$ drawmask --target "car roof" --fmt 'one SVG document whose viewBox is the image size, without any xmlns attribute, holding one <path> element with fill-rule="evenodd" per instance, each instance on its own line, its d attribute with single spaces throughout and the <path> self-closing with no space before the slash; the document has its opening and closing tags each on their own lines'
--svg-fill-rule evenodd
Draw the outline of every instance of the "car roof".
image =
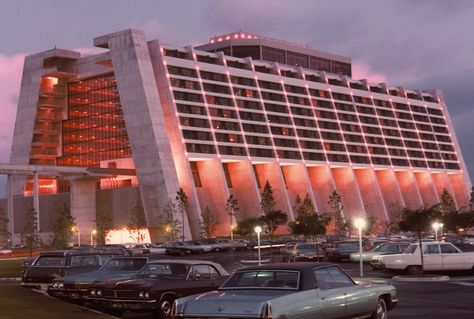
<svg viewBox="0 0 474 319">
<path fill-rule="evenodd" d="M 157 263 L 170 263 L 185 264 L 189 264 L 193 265 L 197 264 L 201 264 L 206 263 L 204 264 L 220 265 L 211 261 L 203 260 L 180 259 L 156 259 L 158 260 L 153 260 L 149 262 L 150 264 Z"/>
<path fill-rule="evenodd" d="M 250 266 L 240 269 L 237 271 L 260 270 L 290 270 L 301 271 L 307 269 L 321 268 L 329 266 L 338 266 L 332 263 L 320 262 L 316 263 L 310 262 L 297 262 L 293 263 L 278 263 Z"/>
<path fill-rule="evenodd" d="M 57 256 L 76 255 L 114 255 L 118 253 L 116 252 L 91 249 L 89 250 L 61 250 L 43 251 L 39 253 L 39 256 Z"/>
</svg>

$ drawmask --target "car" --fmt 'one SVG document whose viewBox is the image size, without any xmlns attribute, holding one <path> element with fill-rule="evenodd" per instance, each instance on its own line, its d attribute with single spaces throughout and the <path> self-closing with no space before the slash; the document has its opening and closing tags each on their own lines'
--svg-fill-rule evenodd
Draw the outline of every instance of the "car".
<svg viewBox="0 0 474 319">
<path fill-rule="evenodd" d="M 232 248 L 237 251 L 250 249 L 249 242 L 248 240 L 244 239 L 237 239 L 231 241 Z"/>
<path fill-rule="evenodd" d="M 12 250 L 8 248 L 4 248 L 0 247 L 0 255 L 12 255 L 13 253 L 13 251 Z"/>
<path fill-rule="evenodd" d="M 120 314 L 125 311 L 150 311 L 157 312 L 162 319 L 170 318 L 171 307 L 175 299 L 184 296 L 211 291 L 218 287 L 230 276 L 221 265 L 210 261 L 174 259 L 163 259 L 149 262 L 135 278 L 124 280 L 108 281 L 91 285 L 88 290 L 86 299 L 96 306 L 107 309 L 115 314 Z"/>
<path fill-rule="evenodd" d="M 120 256 L 124 254 L 120 251 L 110 252 L 89 248 L 91 249 L 64 250 L 46 251 L 40 252 L 39 256 L 32 261 L 24 265 L 22 277 L 22 286 L 26 288 L 33 288 L 46 290 L 52 282 L 54 278 L 64 276 L 80 273 L 93 271 L 99 268 L 111 258 L 115 256 Z"/>
<path fill-rule="evenodd" d="M 203 239 L 199 241 L 199 242 L 207 246 L 210 246 L 212 252 L 222 252 L 226 251 L 230 249 L 230 244 L 229 244 L 225 242 L 220 242 L 215 239 Z"/>
<path fill-rule="evenodd" d="M 150 254 L 150 251 L 147 246 L 143 243 L 129 243 L 124 246 L 129 250 L 131 256 L 132 255 L 137 255 Z"/>
<path fill-rule="evenodd" d="M 220 287 L 216 290 L 177 299 L 173 305 L 172 318 L 240 318 L 285 318 L 312 319 L 351 318 L 369 316 L 373 318 L 387 318 L 387 312 L 395 307 L 398 301 L 395 287 L 390 284 L 375 284 L 371 283 L 357 284 L 342 270 L 336 264 L 326 263 L 279 263 L 248 267 L 237 271 Z"/>
<path fill-rule="evenodd" d="M 148 261 L 148 257 L 142 257 L 129 256 L 125 257 L 114 257 L 108 260 L 102 267 L 97 270 L 92 272 L 80 273 L 68 276 L 53 279 L 52 283 L 48 288 L 48 294 L 55 297 L 63 298 L 73 300 L 80 300 L 86 293 L 89 286 L 95 283 L 115 279 L 126 279 L 134 276 L 145 266 Z"/>
<path fill-rule="evenodd" d="M 454 245 L 463 252 L 474 252 L 474 244 L 469 243 L 465 242 L 452 242 L 453 246 Z"/>
<path fill-rule="evenodd" d="M 423 253 L 423 260 L 424 270 L 431 271 L 466 270 L 474 269 L 474 252 L 463 252 L 451 243 L 447 242 L 439 242 L 431 241 L 422 243 Z M 403 271 L 413 275 L 418 275 L 422 273 L 422 268 L 420 248 L 419 243 L 411 243 L 402 254 L 373 256 L 371 264 L 376 264 L 378 268 L 396 271 Z"/>
<path fill-rule="evenodd" d="M 145 245 L 149 251 L 150 254 L 152 255 L 156 254 L 157 255 L 162 255 L 166 254 L 166 248 L 165 244 L 157 244 L 157 245 L 149 243 L 145 243 Z"/>
<path fill-rule="evenodd" d="M 191 254 L 201 254 L 204 252 L 204 248 L 201 245 L 197 245 L 190 242 L 170 242 L 166 244 L 166 254 L 183 256 Z"/>
<path fill-rule="evenodd" d="M 329 261 L 340 261 L 344 259 L 349 259 L 351 254 L 359 251 L 359 241 L 334 241 L 331 245 L 324 250 Z"/>
<path fill-rule="evenodd" d="M 378 255 L 399 254 L 403 252 L 411 243 L 407 242 L 386 242 L 380 244 L 371 250 L 362 252 L 362 261 L 369 264 L 373 256 Z M 355 262 L 360 262 L 360 254 L 361 253 L 358 252 L 350 254 L 350 261 Z"/>
<path fill-rule="evenodd" d="M 184 244 L 187 245 L 193 245 L 202 248 L 202 252 L 207 253 L 212 251 L 212 247 L 196 240 L 197 241 L 185 241 Z"/>
<path fill-rule="evenodd" d="M 320 249 L 318 245 L 314 243 L 296 243 L 292 249 L 288 251 L 288 260 L 293 262 L 300 261 L 322 261 L 325 257 L 325 252 L 321 249 Z"/>
</svg>

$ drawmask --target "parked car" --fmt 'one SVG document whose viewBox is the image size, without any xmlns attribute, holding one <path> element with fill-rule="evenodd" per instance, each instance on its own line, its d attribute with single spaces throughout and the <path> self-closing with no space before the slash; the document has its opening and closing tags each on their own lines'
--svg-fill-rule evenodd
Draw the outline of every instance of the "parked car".
<svg viewBox="0 0 474 319">
<path fill-rule="evenodd" d="M 463 252 L 474 252 L 474 244 L 469 243 L 465 242 L 452 242 L 453 246 L 454 245 Z"/>
<path fill-rule="evenodd" d="M 284 246 L 280 248 L 280 254 L 282 258 L 283 261 L 288 261 L 289 259 L 289 254 L 290 250 L 292 250 L 296 244 L 296 242 L 292 241 L 294 242 L 286 242 Z"/>
<path fill-rule="evenodd" d="M 141 272 L 134 279 L 102 282 L 90 286 L 87 293 L 87 299 L 96 305 L 114 311 L 117 315 L 124 311 L 154 311 L 159 312 L 160 318 L 165 319 L 169 318 L 173 301 L 180 297 L 214 290 L 228 278 L 228 274 L 221 265 L 208 261 L 174 259 L 176 260 L 163 260 L 149 262 Z"/>
<path fill-rule="evenodd" d="M 13 254 L 13 251 L 12 250 L 8 248 L 4 248 L 0 247 L 0 255 L 9 255 Z"/>
<path fill-rule="evenodd" d="M 320 261 L 324 260 L 325 256 L 325 252 L 321 249 L 320 249 L 318 245 L 313 243 L 296 243 L 292 249 L 288 253 L 288 260 L 293 262 L 300 261 Z"/>
<path fill-rule="evenodd" d="M 198 245 L 188 242 L 171 242 L 166 244 L 166 254 L 183 256 L 191 254 L 200 254 L 204 252 L 204 248 L 202 246 Z"/>
<path fill-rule="evenodd" d="M 432 271 L 455 270 L 467 270 L 474 269 L 474 252 L 463 252 L 451 243 L 447 242 L 422 242 L 423 254 L 424 270 Z M 420 248 L 419 243 L 413 243 L 401 254 L 381 256 L 373 256 L 371 263 L 379 268 L 397 271 L 405 271 L 410 274 L 417 275 L 421 273 L 422 269 Z"/>
<path fill-rule="evenodd" d="M 211 252 L 212 248 L 210 245 L 207 245 L 203 243 L 196 240 L 197 241 L 184 241 L 185 245 L 194 245 L 199 247 L 202 248 L 202 252 L 208 253 L 206 252 Z"/>
<path fill-rule="evenodd" d="M 246 250 L 251 248 L 249 244 L 249 241 L 245 239 L 239 239 L 231 241 L 233 249 L 238 251 L 241 250 Z"/>
<path fill-rule="evenodd" d="M 387 311 L 393 309 L 398 301 L 395 287 L 390 284 L 357 284 L 336 265 L 328 263 L 278 263 L 244 268 L 236 272 L 218 289 L 214 291 L 177 299 L 174 304 L 172 312 L 172 318 L 294 318 L 303 319 L 336 318 L 350 318 L 370 316 L 374 318 L 387 318 Z"/>
<path fill-rule="evenodd" d="M 87 292 L 87 288 L 94 283 L 115 279 L 125 279 L 130 278 L 137 274 L 145 266 L 148 261 L 148 257 L 136 257 L 129 256 L 125 257 L 114 257 L 110 259 L 100 268 L 96 271 L 76 274 L 72 275 L 53 279 L 52 285 L 48 287 L 48 293 L 53 296 L 63 298 L 74 300 L 80 300 Z"/>
<path fill-rule="evenodd" d="M 326 248 L 325 251 L 327 257 L 329 261 L 339 261 L 345 259 L 349 259 L 351 254 L 359 251 L 359 241 L 333 241 L 331 246 Z"/>
<path fill-rule="evenodd" d="M 203 239 L 199 241 L 203 244 L 211 247 L 211 251 L 214 252 L 221 252 L 226 251 L 230 249 L 230 244 L 229 244 L 225 242 L 220 242 L 215 239 Z"/>
<path fill-rule="evenodd" d="M 73 274 L 93 271 L 99 268 L 108 261 L 111 257 L 123 255 L 121 252 L 105 252 L 101 250 L 90 249 L 86 250 L 80 249 L 75 250 L 66 250 L 46 251 L 40 252 L 39 256 L 30 263 L 24 265 L 22 280 L 22 287 L 35 288 L 46 290 L 54 278 Z"/>
<path fill-rule="evenodd" d="M 148 248 L 144 243 L 129 243 L 124 245 L 128 250 L 131 256 L 132 255 L 137 255 L 150 254 L 150 250 Z"/>
<path fill-rule="evenodd" d="M 381 244 L 380 244 L 371 250 L 362 252 L 362 261 L 369 264 L 373 256 L 380 255 L 399 254 L 403 252 L 411 243 L 407 242 L 386 242 Z M 350 255 L 350 261 L 355 262 L 360 262 L 360 254 L 361 253 L 357 252 Z"/>
</svg>

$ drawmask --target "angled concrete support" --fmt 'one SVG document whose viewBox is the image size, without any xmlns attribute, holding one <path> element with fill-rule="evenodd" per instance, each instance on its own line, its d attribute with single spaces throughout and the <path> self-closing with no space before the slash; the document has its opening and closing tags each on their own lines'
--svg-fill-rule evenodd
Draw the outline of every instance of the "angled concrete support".
<svg viewBox="0 0 474 319">
<path fill-rule="evenodd" d="M 295 202 L 296 197 L 299 196 L 303 200 L 307 194 L 312 202 L 316 210 L 318 210 L 317 204 L 311 184 L 309 179 L 308 172 L 304 164 L 296 164 L 290 165 L 281 166 L 282 172 L 285 179 L 290 202 L 293 206 Z"/>
<path fill-rule="evenodd" d="M 348 220 L 358 216 L 365 216 L 365 211 L 364 206 L 360 192 L 357 184 L 355 175 L 351 167 L 339 167 L 335 168 L 330 168 L 333 176 L 337 191 L 341 196 L 343 207 L 344 217 Z"/>
<path fill-rule="evenodd" d="M 398 181 L 399 187 L 403 197 L 404 202 L 406 207 L 410 209 L 418 209 L 423 207 L 423 201 L 421 196 L 420 191 L 417 185 L 415 177 L 411 171 L 397 171 L 395 173 Z"/>
<path fill-rule="evenodd" d="M 449 179 L 450 179 L 453 191 L 453 193 L 457 203 L 459 209 L 463 209 L 465 210 L 469 209 L 469 204 L 470 194 L 467 190 L 469 189 L 467 185 L 466 184 L 466 180 L 462 173 L 456 173 L 454 174 L 448 174 Z"/>
<path fill-rule="evenodd" d="M 423 201 L 423 205 L 427 208 L 439 203 L 440 201 L 439 197 L 434 184 L 431 174 L 428 172 L 414 172 L 415 179 L 417 184 Z"/>
<path fill-rule="evenodd" d="M 405 206 L 405 202 L 403 198 L 399 184 L 394 171 L 392 170 L 376 170 L 375 172 L 377 179 L 385 205 L 387 212 L 387 216 L 389 220 L 391 218 Z"/>
<path fill-rule="evenodd" d="M 453 198 L 457 207 L 459 207 L 458 203 L 457 205 L 457 200 L 452 186 L 451 181 L 446 173 L 432 173 L 432 179 L 438 195 L 440 199 L 444 190 L 446 190 Z"/>
<path fill-rule="evenodd" d="M 377 220 L 385 222 L 388 221 L 388 216 L 383 197 L 378 183 L 376 174 L 372 168 L 362 169 L 355 169 L 354 172 L 358 186 L 364 204 L 365 212 L 370 211 L 376 216 Z"/>
<path fill-rule="evenodd" d="M 329 166 L 312 166 L 307 168 L 309 179 L 312 187 L 316 205 L 320 214 L 329 213 L 331 209 L 328 204 L 329 198 L 332 193 L 336 190 L 333 178 Z"/>
</svg>

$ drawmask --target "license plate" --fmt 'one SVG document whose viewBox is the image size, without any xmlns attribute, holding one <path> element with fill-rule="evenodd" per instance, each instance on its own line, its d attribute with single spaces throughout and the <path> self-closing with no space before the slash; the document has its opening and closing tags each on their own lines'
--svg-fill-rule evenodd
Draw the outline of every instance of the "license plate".
<svg viewBox="0 0 474 319">
<path fill-rule="evenodd" d="M 313 259 L 315 257 L 313 256 L 308 256 L 309 259 Z"/>
<path fill-rule="evenodd" d="M 123 308 L 123 305 L 120 303 L 112 303 L 112 308 L 116 309 Z"/>
</svg>

